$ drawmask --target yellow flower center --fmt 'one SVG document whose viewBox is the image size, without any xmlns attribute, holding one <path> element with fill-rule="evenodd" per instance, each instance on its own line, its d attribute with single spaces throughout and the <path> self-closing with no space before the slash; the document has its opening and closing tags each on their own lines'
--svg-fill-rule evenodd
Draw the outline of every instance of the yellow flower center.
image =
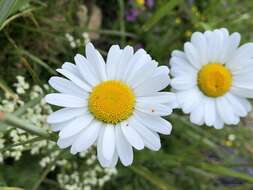
<svg viewBox="0 0 253 190">
<path fill-rule="evenodd" d="M 198 73 L 198 85 L 201 91 L 206 95 L 212 97 L 216 97 L 224 95 L 230 88 L 232 83 L 232 77 L 231 73 L 226 67 L 221 64 L 217 63 L 210 63 L 208 64 L 203 66 L 199 72 Z"/>
<path fill-rule="evenodd" d="M 110 80 L 101 83 L 94 87 L 89 97 L 88 104 L 89 111 L 93 114 L 95 118 L 106 123 L 116 124 L 120 122 L 129 118 L 132 114 L 134 110 L 135 102 L 135 96 L 133 92 L 129 87 L 129 86 L 117 80 Z"/>
</svg>

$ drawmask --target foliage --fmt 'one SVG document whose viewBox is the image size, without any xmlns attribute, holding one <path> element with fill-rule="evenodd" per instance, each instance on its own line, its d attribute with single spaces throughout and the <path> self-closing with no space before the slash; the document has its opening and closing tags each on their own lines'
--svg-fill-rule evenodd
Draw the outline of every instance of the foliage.
<svg viewBox="0 0 253 190">
<path fill-rule="evenodd" d="M 46 105 L 41 99 L 46 92 L 50 90 L 46 84 L 49 78 L 64 61 L 71 61 L 75 54 L 84 52 L 84 44 L 91 39 L 105 56 L 110 45 L 120 43 L 121 46 L 128 44 L 138 47 L 144 47 L 161 65 L 167 65 L 169 56 L 173 49 L 183 49 L 183 43 L 188 40 L 192 32 L 222 27 L 226 27 L 232 32 L 239 31 L 242 35 L 243 41 L 252 41 L 252 14 L 253 2 L 244 0 L 183 0 L 179 1 L 171 0 L 157 0 L 153 6 L 140 5 L 134 1 L 112 0 L 103 1 L 61 0 L 29 0 L 0 0 L 0 45 L 1 49 L 0 58 L 0 110 L 8 113 L 15 117 L 32 125 L 50 131 L 45 121 L 46 115 L 55 109 Z M 29 134 L 20 129 L 15 129 L 15 123 L 0 123 L 0 190 L 7 190 L 20 188 L 29 189 L 60 189 L 73 189 L 90 190 L 85 187 L 85 178 L 88 184 L 93 180 L 97 180 L 95 185 L 89 188 L 109 190 L 114 189 L 132 190 L 136 189 L 151 190 L 159 189 L 164 190 L 182 189 L 207 190 L 217 189 L 222 190 L 233 189 L 244 190 L 253 188 L 253 161 L 252 122 L 248 117 L 237 126 L 227 126 L 221 130 L 217 130 L 204 126 L 194 126 L 178 109 L 175 114 L 167 118 L 173 123 L 173 131 L 171 136 L 162 136 L 162 149 L 158 152 L 152 152 L 147 150 L 135 152 L 135 160 L 132 166 L 127 168 L 118 165 L 117 170 L 110 171 L 102 170 L 94 159 L 95 154 L 93 149 L 88 154 L 75 157 L 70 155 L 67 151 L 62 151 L 56 147 L 53 135 L 45 139 L 34 134 Z M 138 10 L 138 16 L 131 21 L 126 20 L 127 11 L 133 8 Z M 96 175 L 93 179 L 90 175 Z"/>
</svg>

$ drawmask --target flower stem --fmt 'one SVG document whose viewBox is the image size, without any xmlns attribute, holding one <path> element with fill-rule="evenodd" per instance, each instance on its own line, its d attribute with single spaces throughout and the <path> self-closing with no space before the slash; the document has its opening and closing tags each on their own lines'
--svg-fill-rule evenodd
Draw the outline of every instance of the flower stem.
<svg viewBox="0 0 253 190">
<path fill-rule="evenodd" d="M 37 136 L 42 137 L 42 138 L 54 141 L 56 140 L 56 138 L 45 130 L 37 127 L 35 127 L 28 122 L 15 116 L 15 115 L 8 113 L 0 112 L 0 122 L 3 122 L 12 126 L 25 130 L 25 131 Z"/>
</svg>

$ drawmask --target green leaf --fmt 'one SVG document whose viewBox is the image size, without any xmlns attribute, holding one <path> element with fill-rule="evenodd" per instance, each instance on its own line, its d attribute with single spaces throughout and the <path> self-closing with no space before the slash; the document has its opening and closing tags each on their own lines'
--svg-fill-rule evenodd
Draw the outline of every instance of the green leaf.
<svg viewBox="0 0 253 190">
<path fill-rule="evenodd" d="M 16 187 L 0 187 L 0 190 L 23 190 L 23 189 Z"/>
<path fill-rule="evenodd" d="M 31 53 L 23 49 L 19 49 L 18 51 L 19 53 L 28 57 L 33 61 L 39 65 L 47 70 L 50 74 L 57 75 L 57 72 L 52 69 L 48 64 L 43 61 L 38 57 Z"/>
<path fill-rule="evenodd" d="M 27 109 L 35 106 L 40 103 L 40 102 L 42 98 L 43 97 L 39 97 L 35 98 L 26 103 L 15 111 L 13 114 L 16 116 L 19 116 L 23 114 Z"/>
<path fill-rule="evenodd" d="M 164 5 L 163 5 L 160 7 L 158 9 L 148 21 L 143 25 L 142 29 L 145 31 L 147 31 L 156 24 L 165 16 L 174 8 L 179 5 L 179 4 L 183 2 L 182 0 L 170 0 L 169 2 Z"/>
<path fill-rule="evenodd" d="M 155 175 L 151 171 L 144 167 L 140 166 L 133 166 L 131 167 L 130 168 L 130 169 L 148 181 L 152 184 L 156 186 L 158 188 L 162 190 L 175 190 L 178 188 L 173 187 L 165 182 L 159 177 Z"/>
<path fill-rule="evenodd" d="M 6 19 L 12 14 L 16 13 L 17 11 L 21 10 L 25 7 L 28 6 L 29 1 L 27 0 L 0 0 L 0 27 Z"/>
<path fill-rule="evenodd" d="M 47 131 L 41 128 L 36 127 L 32 125 L 32 124 L 27 121 L 23 119 L 21 119 L 17 117 L 13 114 L 9 113 L 4 113 L 4 115 L 1 122 L 11 125 L 11 126 L 19 128 L 24 130 L 34 135 L 36 135 L 43 138 L 50 140 L 55 140 L 54 135 L 50 136 Z"/>
<path fill-rule="evenodd" d="M 227 168 L 219 165 L 203 163 L 202 162 L 201 167 L 202 169 L 215 174 L 226 176 L 238 178 L 249 182 L 252 183 L 253 183 L 253 177 L 244 173 L 238 172 L 232 169 L 228 168 Z"/>
<path fill-rule="evenodd" d="M 0 79 L 0 90 L 1 88 L 4 92 L 4 93 L 8 94 L 12 97 L 15 98 L 16 97 L 14 92 L 8 87 L 5 81 L 1 78 Z"/>
<path fill-rule="evenodd" d="M 0 123 L 0 133 L 4 133 L 7 129 L 7 128 L 10 126 L 4 123 Z"/>
</svg>

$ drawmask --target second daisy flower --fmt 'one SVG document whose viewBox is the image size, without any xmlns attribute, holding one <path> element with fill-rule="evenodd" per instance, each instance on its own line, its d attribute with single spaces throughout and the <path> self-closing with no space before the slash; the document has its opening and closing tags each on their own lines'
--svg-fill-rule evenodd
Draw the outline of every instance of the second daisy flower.
<svg viewBox="0 0 253 190">
<path fill-rule="evenodd" d="M 173 77 L 171 84 L 178 97 L 179 104 L 185 113 L 190 113 L 190 120 L 194 123 L 200 125 L 204 124 L 218 128 L 222 128 L 224 124 L 236 124 L 240 122 L 240 117 L 244 117 L 251 110 L 251 106 L 249 102 L 246 98 L 253 98 L 253 74 L 253 43 L 247 43 L 239 47 L 240 39 L 240 33 L 234 33 L 230 35 L 226 29 L 217 29 L 213 31 L 207 31 L 203 33 L 197 32 L 192 34 L 191 41 L 184 44 L 184 52 L 176 50 L 172 52 L 172 57 L 170 61 L 171 67 L 171 73 Z"/>
</svg>

